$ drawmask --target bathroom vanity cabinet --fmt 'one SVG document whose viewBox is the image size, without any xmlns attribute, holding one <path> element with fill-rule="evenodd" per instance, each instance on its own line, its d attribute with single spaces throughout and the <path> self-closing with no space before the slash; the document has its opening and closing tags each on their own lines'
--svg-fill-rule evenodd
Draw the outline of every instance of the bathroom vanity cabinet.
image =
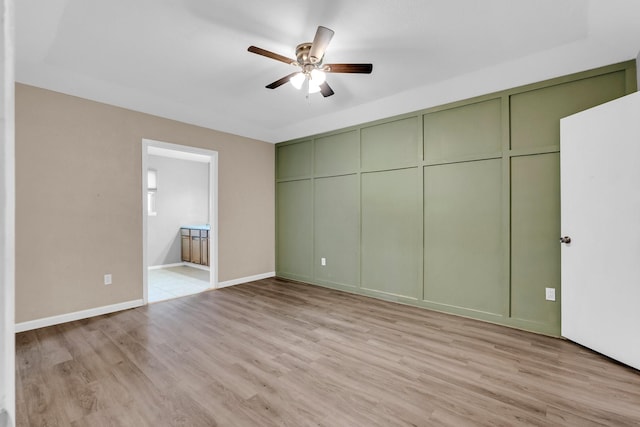
<svg viewBox="0 0 640 427">
<path fill-rule="evenodd" d="M 180 232 L 181 236 L 181 253 L 182 261 L 209 266 L 209 239 L 210 229 L 206 226 L 186 226 L 181 228 Z"/>
</svg>

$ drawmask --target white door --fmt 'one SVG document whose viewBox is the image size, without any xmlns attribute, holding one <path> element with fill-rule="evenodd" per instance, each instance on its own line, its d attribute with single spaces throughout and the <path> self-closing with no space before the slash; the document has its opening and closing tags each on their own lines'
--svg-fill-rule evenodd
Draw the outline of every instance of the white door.
<svg viewBox="0 0 640 427">
<path fill-rule="evenodd" d="M 561 120 L 561 234 L 571 237 L 571 242 L 562 244 L 561 254 L 562 304 L 562 336 L 640 370 L 640 92 L 627 96 L 571 116 Z"/>
</svg>

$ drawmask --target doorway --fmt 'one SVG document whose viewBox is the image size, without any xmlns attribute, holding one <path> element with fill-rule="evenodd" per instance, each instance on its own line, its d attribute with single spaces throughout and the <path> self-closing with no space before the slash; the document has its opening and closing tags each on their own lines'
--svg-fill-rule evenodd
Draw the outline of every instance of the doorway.
<svg viewBox="0 0 640 427">
<path fill-rule="evenodd" d="M 147 139 L 143 139 L 142 143 L 143 269 L 143 295 L 144 303 L 155 302 L 216 288 L 218 281 L 218 228 L 217 195 L 218 155 L 216 151 Z M 208 180 L 207 185 L 194 181 L 193 186 L 182 183 L 183 192 L 188 193 L 200 194 L 204 191 L 204 200 L 196 205 L 190 202 L 189 195 L 185 194 L 186 199 L 181 196 L 169 204 L 159 202 L 168 194 L 165 190 L 173 184 L 169 176 L 162 177 L 159 165 L 167 164 L 186 167 L 190 175 L 205 170 L 203 180 Z M 189 260 L 184 260 L 180 250 L 184 226 L 198 229 L 198 238 L 203 237 L 198 243 L 202 251 L 209 254 L 205 262 L 195 264 Z M 154 236 L 151 226 L 156 230 L 165 230 L 160 250 L 150 243 L 150 236 Z M 184 215 L 168 220 L 168 211 L 160 212 L 159 208 L 163 205 L 172 207 L 172 211 L 184 209 Z M 158 228 L 158 220 L 170 221 Z M 173 187 L 174 196 L 179 189 Z"/>
</svg>

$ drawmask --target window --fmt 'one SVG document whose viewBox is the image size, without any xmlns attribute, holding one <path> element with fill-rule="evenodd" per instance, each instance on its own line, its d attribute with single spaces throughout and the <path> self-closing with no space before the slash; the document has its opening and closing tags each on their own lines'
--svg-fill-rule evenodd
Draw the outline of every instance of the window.
<svg viewBox="0 0 640 427">
<path fill-rule="evenodd" d="M 147 207 L 149 216 L 156 216 L 157 214 L 156 206 L 157 188 L 157 170 L 153 169 L 148 169 L 147 180 Z"/>
</svg>

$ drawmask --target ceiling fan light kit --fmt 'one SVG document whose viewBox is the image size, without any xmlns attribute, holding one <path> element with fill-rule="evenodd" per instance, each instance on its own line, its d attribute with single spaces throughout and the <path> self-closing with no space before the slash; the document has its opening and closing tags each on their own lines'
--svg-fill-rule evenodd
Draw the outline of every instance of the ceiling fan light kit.
<svg viewBox="0 0 640 427">
<path fill-rule="evenodd" d="M 301 68 L 300 71 L 288 75 L 266 86 L 269 89 L 276 89 L 289 81 L 297 90 L 306 85 L 308 94 L 320 92 L 325 97 L 332 96 L 334 92 L 326 81 L 326 73 L 353 73 L 370 74 L 372 70 L 372 64 L 323 64 L 325 51 L 335 32 L 323 26 L 318 26 L 313 42 L 300 43 L 296 48 L 296 60 L 253 46 L 249 47 L 247 51 Z"/>
<path fill-rule="evenodd" d="M 304 73 L 300 72 L 301 73 L 297 73 L 292 77 L 290 78 L 290 82 L 297 90 L 301 89 L 306 77 Z"/>
</svg>

